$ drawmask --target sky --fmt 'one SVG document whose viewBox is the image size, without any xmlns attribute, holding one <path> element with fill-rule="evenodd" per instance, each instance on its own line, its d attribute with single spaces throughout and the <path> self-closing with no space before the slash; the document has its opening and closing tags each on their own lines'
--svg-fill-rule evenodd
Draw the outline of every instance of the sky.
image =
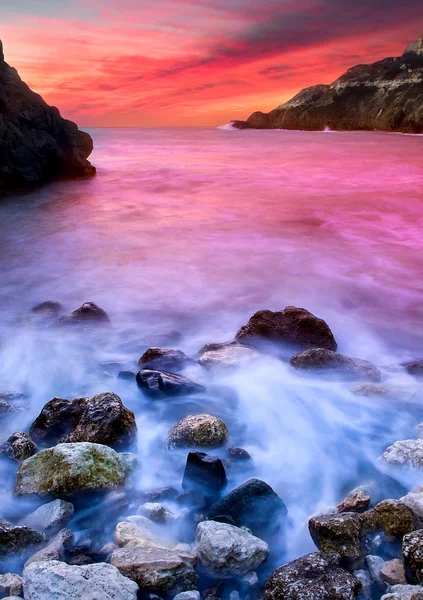
<svg viewBox="0 0 423 600">
<path fill-rule="evenodd" d="M 408 43 L 423 34 L 423 0 L 12 0 L 0 0 L 1 37 L 7 62 L 17 68 L 22 78 L 49 103 L 58 107 L 64 117 L 74 120 L 81 126 L 212 126 L 223 125 L 233 119 L 245 119 L 255 110 L 269 111 L 287 100 L 304 87 L 318 83 L 330 83 L 351 66 L 401 54 Z"/>
</svg>

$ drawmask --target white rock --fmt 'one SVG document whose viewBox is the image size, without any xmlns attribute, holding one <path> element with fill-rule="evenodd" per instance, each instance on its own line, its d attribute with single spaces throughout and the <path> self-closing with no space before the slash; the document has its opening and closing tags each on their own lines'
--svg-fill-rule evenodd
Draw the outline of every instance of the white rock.
<svg viewBox="0 0 423 600">
<path fill-rule="evenodd" d="M 414 600 L 414 597 L 418 598 L 417 594 L 423 594 L 423 587 L 419 585 L 395 585 L 390 588 L 390 592 L 382 596 L 381 600 Z"/>
<path fill-rule="evenodd" d="M 411 492 L 406 495 L 400 499 L 403 503 L 410 507 L 413 511 L 419 518 L 423 522 L 423 492 L 417 492 L 415 493 Z"/>
<path fill-rule="evenodd" d="M 201 596 L 200 597 L 200 592 L 195 590 L 190 591 L 182 592 L 176 595 L 173 600 L 200 600 Z"/>
<path fill-rule="evenodd" d="M 177 541 L 169 537 L 165 537 L 167 532 L 160 528 L 147 518 L 143 516 L 136 515 L 127 517 L 127 520 L 118 523 L 115 530 L 114 541 L 117 546 L 123 548 L 128 547 L 146 547 L 161 548 L 171 550 L 178 550 L 186 552 L 191 552 L 191 547 L 187 544 L 181 544 Z"/>
<path fill-rule="evenodd" d="M 204 367 L 216 369 L 229 368 L 235 368 L 257 359 L 262 358 L 262 355 L 254 349 L 244 346 L 235 344 L 227 345 L 222 344 L 219 348 L 217 344 L 215 349 L 206 350 L 198 360 L 198 363 Z"/>
<path fill-rule="evenodd" d="M 147 502 L 140 507 L 138 511 L 140 515 L 145 516 L 155 523 L 168 523 L 176 520 L 176 516 L 163 505 L 159 503 Z"/>
<path fill-rule="evenodd" d="M 14 595 L 18 595 L 22 594 L 22 578 L 18 575 L 10 573 L 0 575 L 0 597 L 2 597 L 6 594 Z"/>
<path fill-rule="evenodd" d="M 267 559 L 269 552 L 268 544 L 251 534 L 248 530 L 239 528 L 229 524 L 212 521 L 203 521 L 197 527 L 196 541 L 197 549 L 197 557 L 205 570 L 211 577 L 228 578 L 244 574 L 256 568 Z"/>
<path fill-rule="evenodd" d="M 43 531 L 53 530 L 69 519 L 74 514 L 74 508 L 72 503 L 58 499 L 51 502 L 44 504 L 22 520 L 24 525 Z"/>
<path fill-rule="evenodd" d="M 396 442 L 385 450 L 381 457 L 386 463 L 394 465 L 411 467 L 415 469 L 423 467 L 423 439 L 414 439 L 410 440 L 401 440 Z"/>
<path fill-rule="evenodd" d="M 26 600 L 136 600 L 138 588 L 137 584 L 120 574 L 117 568 L 105 563 L 100 563 L 81 566 L 71 566 L 59 561 L 33 563 L 24 569 L 23 576 L 24 596 Z"/>
</svg>

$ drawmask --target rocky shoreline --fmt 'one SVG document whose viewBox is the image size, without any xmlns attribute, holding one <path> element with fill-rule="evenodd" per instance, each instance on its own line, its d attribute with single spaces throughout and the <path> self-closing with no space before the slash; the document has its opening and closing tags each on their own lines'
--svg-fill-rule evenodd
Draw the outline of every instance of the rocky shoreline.
<svg viewBox="0 0 423 600">
<path fill-rule="evenodd" d="M 387 58 L 368 65 L 358 65 L 351 68 L 330 85 L 315 85 L 302 90 L 290 100 L 269 113 L 255 112 L 245 121 L 233 121 L 232 125 L 239 129 L 277 129 L 322 131 L 326 129 L 342 131 L 361 130 L 371 131 L 378 130 L 392 132 L 423 133 L 423 36 L 408 46 L 401 57 Z"/>
<path fill-rule="evenodd" d="M 17 500 L 37 503 L 27 514 L 0 521 L 0 597 L 33 600 L 84 598 L 170 600 L 318 600 L 418 600 L 423 598 L 423 487 L 419 487 L 399 498 L 381 498 L 376 482 L 355 488 L 335 506 L 309 518 L 308 529 L 317 551 L 285 564 L 277 564 L 274 549 L 282 546 L 290 514 L 284 501 L 266 482 L 255 477 L 254 458 L 242 448 L 224 420 L 211 414 L 186 413 L 169 431 L 164 447 L 166 461 L 183 460 L 185 465 L 179 487 L 138 490 L 137 481 L 144 466 L 137 454 L 137 419 L 115 392 L 105 392 L 90 398 L 54 398 L 47 403 L 26 431 L 16 432 L 0 446 L 0 457 L 15 473 L 14 493 Z M 303 308 L 287 307 L 281 311 L 258 311 L 238 332 L 232 342 L 206 344 L 194 358 L 176 349 L 151 347 L 138 359 L 138 371 L 120 371 L 116 376 L 134 386 L 150 402 L 163 403 L 204 396 L 206 387 L 182 373 L 192 365 L 211 373 L 229 372 L 271 355 L 283 361 L 288 350 L 290 367 L 297 377 L 321 377 L 344 382 L 358 395 L 372 397 L 398 396 L 398 391 L 384 384 L 383 370 L 364 360 L 339 354 L 337 342 L 328 324 Z M 35 307 L 22 321 L 38 327 L 85 332 L 91 329 L 108 331 L 112 325 L 107 313 L 91 301 L 65 315 L 59 303 L 47 302 Z M 386 468 L 415 469 L 416 477 L 423 466 L 423 439 L 395 440 L 378 459 Z M 397 366 L 417 378 L 423 371 L 423 361 L 415 360 Z M 13 394 L 2 394 L 1 419 L 15 410 Z M 234 487 L 231 483 L 233 473 L 245 481 Z"/>
<path fill-rule="evenodd" d="M 57 108 L 49 106 L 41 97 L 30 89 L 20 78 L 16 70 L 5 62 L 2 43 L 0 40 L 0 191 L 11 188 L 17 188 L 61 178 L 83 177 L 95 174 L 96 169 L 87 159 L 93 151 L 93 140 L 89 134 L 78 129 L 77 125 L 71 121 L 62 118 Z"/>
</svg>

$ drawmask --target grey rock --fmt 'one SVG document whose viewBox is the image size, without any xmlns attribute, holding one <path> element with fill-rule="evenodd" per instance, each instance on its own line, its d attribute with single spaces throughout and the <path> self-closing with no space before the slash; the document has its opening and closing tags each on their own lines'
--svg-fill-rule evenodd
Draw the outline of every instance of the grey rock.
<svg viewBox="0 0 423 600">
<path fill-rule="evenodd" d="M 423 600 L 423 587 L 418 585 L 395 585 L 390 588 L 388 593 L 382 596 L 381 600 Z"/>
<path fill-rule="evenodd" d="M 257 568 L 268 558 L 269 548 L 265 542 L 254 536 L 247 530 L 224 523 L 212 521 L 203 521 L 197 526 L 196 543 L 198 560 L 208 575 L 217 579 L 228 578 L 243 575 Z"/>
<path fill-rule="evenodd" d="M 173 600 L 200 600 L 201 597 L 199 592 L 195 590 L 189 590 L 191 591 L 181 592 L 175 596 Z"/>
<path fill-rule="evenodd" d="M 107 446 L 85 442 L 79 443 L 65 443 L 42 451 L 24 461 L 18 468 L 15 492 L 18 496 L 26 495 L 51 496 L 61 497 L 83 492 L 112 490 L 121 487 L 129 473 L 131 456 L 124 453 L 119 454 Z M 138 459 L 134 455 L 134 462 Z"/>
<path fill-rule="evenodd" d="M 401 440 L 396 442 L 384 451 L 381 457 L 382 460 L 389 464 L 404 467 L 408 467 L 414 469 L 418 469 L 423 468 L 423 439 L 411 439 L 409 440 Z"/>
<path fill-rule="evenodd" d="M 156 523 L 170 523 L 176 520 L 176 516 L 169 510 L 163 505 L 159 503 L 147 502 L 140 507 L 138 511 L 139 514 L 144 516 Z"/>
<path fill-rule="evenodd" d="M 35 444 L 27 434 L 23 432 L 16 432 L 5 442 L 0 447 L 0 455 L 14 460 L 19 462 L 24 460 L 35 454 L 37 449 Z"/>
<path fill-rule="evenodd" d="M 35 562 L 56 561 L 63 561 L 66 548 L 72 545 L 74 538 L 73 532 L 68 529 L 62 529 L 56 536 L 47 546 L 31 556 L 29 560 L 26 562 L 25 567 Z"/>
<path fill-rule="evenodd" d="M 385 562 L 381 557 L 374 555 L 366 555 L 366 562 L 371 576 L 373 580 L 377 585 L 381 591 L 386 591 L 386 583 L 382 576 L 381 572 Z"/>
<path fill-rule="evenodd" d="M 368 361 L 357 358 L 353 358 L 322 348 L 314 348 L 298 354 L 290 359 L 290 364 L 297 370 L 315 373 L 322 373 L 333 376 L 338 376 L 343 379 L 354 380 L 362 380 L 379 381 L 381 377 L 380 371 Z"/>
<path fill-rule="evenodd" d="M 236 368 L 247 364 L 262 357 L 261 354 L 252 348 L 239 344 L 230 343 L 211 346 L 214 349 L 209 349 L 203 350 L 198 359 L 198 363 L 206 368 L 215 369 L 227 369 Z"/>
<path fill-rule="evenodd" d="M 22 579 L 19 575 L 10 573 L 6 573 L 1 575 L 0 576 L 0 597 L 2 598 L 8 595 L 21 595 L 23 590 L 22 587 Z"/>
<path fill-rule="evenodd" d="M 117 569 L 109 564 L 101 563 L 79 566 L 70 566 L 65 563 L 56 561 L 34 563 L 25 568 L 23 574 L 24 596 L 26 600 L 66 600 L 98 599 L 105 600 L 136 600 L 138 587 L 134 582 L 121 575 Z"/>
<path fill-rule="evenodd" d="M 365 600 L 371 600 L 372 596 L 373 579 L 368 571 L 363 569 L 353 571 L 353 574 L 360 583 L 362 588 L 360 596 Z"/>
<path fill-rule="evenodd" d="M 122 574 L 136 582 L 142 590 L 148 591 L 159 594 L 168 593 L 176 594 L 182 591 L 189 591 L 196 587 L 197 579 L 194 568 L 195 562 L 195 555 L 154 547 L 126 547 L 114 551 L 110 559 L 111 564 L 117 567 Z"/>
<path fill-rule="evenodd" d="M 196 363 L 181 351 L 167 348 L 149 348 L 141 357 L 138 362 L 142 370 L 143 369 L 147 369 L 173 372 L 181 370 L 188 366 L 195 364 Z"/>
<path fill-rule="evenodd" d="M 4 60 L 3 49 L 0 41 L 0 187 L 14 187 L 36 182 L 42 182 L 61 176 L 84 176 L 94 174 L 96 169 L 87 160 L 93 149 L 93 142 L 88 134 L 79 130 L 76 124 L 61 117 L 57 108 L 48 106 L 40 96 L 32 91 L 20 78 L 16 70 L 8 65 Z"/>
<path fill-rule="evenodd" d="M 24 525 L 43 531 L 51 531 L 56 529 L 65 522 L 71 518 L 74 512 L 73 504 L 59 499 L 54 500 L 54 501 L 44 504 L 38 508 L 32 513 L 24 518 L 22 521 Z"/>
</svg>

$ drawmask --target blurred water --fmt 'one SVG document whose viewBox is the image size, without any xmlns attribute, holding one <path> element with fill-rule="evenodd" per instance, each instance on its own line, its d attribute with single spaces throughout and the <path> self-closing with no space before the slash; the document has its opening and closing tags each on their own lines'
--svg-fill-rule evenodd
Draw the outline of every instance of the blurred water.
<svg viewBox="0 0 423 600">
<path fill-rule="evenodd" d="M 269 358 L 250 368 L 214 378 L 213 385 L 227 385 L 232 395 L 215 393 L 201 399 L 154 403 L 142 396 L 133 383 L 118 381 L 113 370 L 100 364 L 111 360 L 133 370 L 141 353 L 150 345 L 174 345 L 193 355 L 204 343 L 230 340 L 252 313 L 261 308 L 280 309 L 287 305 L 303 306 L 329 322 L 343 353 L 367 359 L 382 367 L 421 355 L 423 308 L 423 190 L 422 137 L 371 133 L 320 133 L 210 129 L 92 129 L 96 148 L 92 158 L 99 171 L 94 179 L 54 183 L 33 191 L 4 198 L 0 204 L 0 392 L 12 389 L 27 393 L 26 409 L 2 427 L 1 443 L 14 430 L 26 428 L 46 402 L 55 396 L 73 397 L 112 389 L 137 413 L 142 487 L 180 483 L 185 455 L 170 458 L 162 449 L 167 431 L 177 419 L 191 412 L 210 412 L 224 417 L 230 427 L 232 444 L 245 446 L 256 460 L 253 475 L 267 480 L 286 501 L 293 521 L 287 554 L 294 557 L 313 547 L 304 527 L 309 514 L 338 501 L 349 486 L 372 477 L 381 469 L 376 457 L 394 440 L 415 436 L 414 427 L 423 417 L 420 406 L 354 397 L 347 385 L 300 378 L 285 363 Z M 69 311 L 92 299 L 109 313 L 115 329 L 105 340 L 23 326 L 21 318 L 33 305 L 49 299 L 60 301 Z M 387 371 L 383 377 L 389 382 L 417 385 L 408 374 Z M 210 385 L 210 377 L 197 368 L 191 374 L 194 379 Z M 231 473 L 231 486 L 246 478 L 243 473 Z M 407 488 L 412 480 L 394 473 Z M 416 475 L 412 484 L 423 483 Z"/>
</svg>

